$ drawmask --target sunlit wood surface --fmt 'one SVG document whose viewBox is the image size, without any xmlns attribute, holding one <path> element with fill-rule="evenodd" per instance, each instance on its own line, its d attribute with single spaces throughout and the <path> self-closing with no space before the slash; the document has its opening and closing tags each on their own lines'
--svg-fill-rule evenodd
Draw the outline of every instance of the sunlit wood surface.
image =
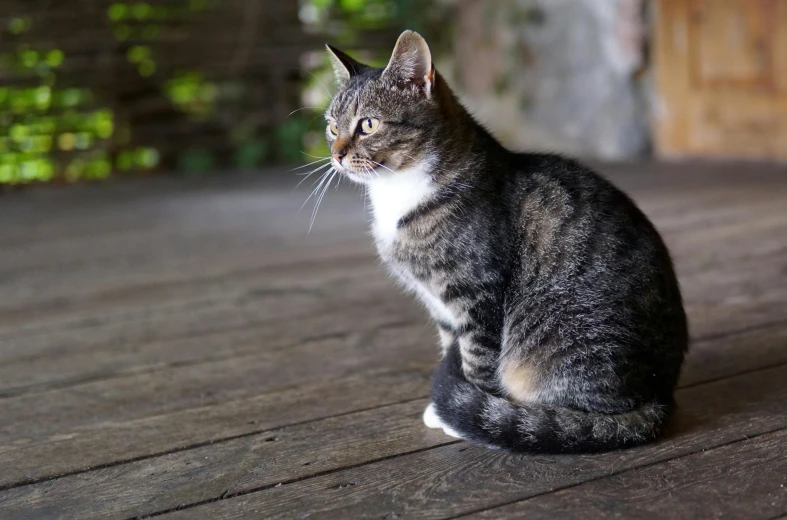
<svg viewBox="0 0 787 520">
<path fill-rule="evenodd" d="M 774 518 L 787 514 L 787 168 L 765 164 L 635 164 L 601 169 L 635 198 L 661 230 L 676 259 L 694 339 L 677 395 L 680 407 L 666 439 L 647 447 L 593 456 L 514 456 L 462 443 L 424 427 L 419 416 L 428 402 L 430 373 L 437 360 L 436 334 L 420 307 L 396 288 L 375 257 L 361 196 L 348 186 L 329 192 L 309 234 L 310 205 L 297 213 L 309 190 L 292 190 L 298 177 L 283 171 L 261 176 L 124 181 L 113 184 L 42 188 L 0 195 L 0 518 L 104 519 L 160 515 L 169 518 L 474 518 Z"/>
</svg>

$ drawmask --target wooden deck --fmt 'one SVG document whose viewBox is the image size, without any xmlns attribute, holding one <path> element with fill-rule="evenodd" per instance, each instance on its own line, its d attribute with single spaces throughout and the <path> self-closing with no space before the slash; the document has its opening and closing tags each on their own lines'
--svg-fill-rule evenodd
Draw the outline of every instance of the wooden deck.
<svg viewBox="0 0 787 520">
<path fill-rule="evenodd" d="M 375 258 L 360 196 L 350 188 L 329 193 L 311 233 L 307 234 L 310 209 L 296 213 L 308 190 L 293 191 L 295 175 L 281 172 L 268 181 L 244 176 L 194 181 L 163 179 L 0 193 L 0 519 L 162 517 L 166 519 L 223 518 L 717 518 L 771 519 L 787 515 L 787 167 L 750 164 L 643 165 L 604 167 L 605 173 L 633 195 L 662 231 L 676 258 L 694 338 L 677 395 L 680 408 L 667 438 L 648 447 L 592 456 L 528 456 L 489 451 L 424 428 L 420 416 L 427 403 L 430 373 L 437 360 L 436 334 L 418 305 L 397 290 Z"/>
</svg>

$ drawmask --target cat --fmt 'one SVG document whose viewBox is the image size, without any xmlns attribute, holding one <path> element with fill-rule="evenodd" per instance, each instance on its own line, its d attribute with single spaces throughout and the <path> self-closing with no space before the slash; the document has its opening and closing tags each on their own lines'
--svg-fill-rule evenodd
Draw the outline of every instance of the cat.
<svg viewBox="0 0 787 520">
<path fill-rule="evenodd" d="M 406 30 L 398 39 L 387 67 L 373 69 L 331 46 L 326 46 L 339 86 L 326 112 L 326 133 L 334 170 L 365 187 L 371 204 L 373 237 L 380 256 L 395 277 L 421 300 L 436 323 L 443 355 L 433 378 L 431 403 L 423 414 L 426 425 L 489 447 L 515 451 L 557 453 L 603 451 L 638 445 L 658 438 L 674 405 L 673 394 L 688 343 L 687 321 L 670 255 L 654 226 L 626 195 L 580 163 L 551 154 L 517 153 L 507 150 L 469 114 L 434 67 L 428 45 L 419 34 Z"/>
</svg>

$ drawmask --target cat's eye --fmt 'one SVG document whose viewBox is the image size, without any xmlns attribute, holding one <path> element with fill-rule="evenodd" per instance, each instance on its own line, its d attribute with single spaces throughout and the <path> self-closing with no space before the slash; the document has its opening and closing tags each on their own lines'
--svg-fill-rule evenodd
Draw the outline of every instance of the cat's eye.
<svg viewBox="0 0 787 520">
<path fill-rule="evenodd" d="M 368 135 L 374 133 L 378 128 L 380 123 L 378 119 L 372 118 L 367 118 L 361 121 L 361 134 Z"/>
<path fill-rule="evenodd" d="M 329 120 L 328 125 L 329 130 L 332 135 L 337 136 L 338 134 L 338 128 L 335 122 L 334 121 L 330 121 Z"/>
</svg>

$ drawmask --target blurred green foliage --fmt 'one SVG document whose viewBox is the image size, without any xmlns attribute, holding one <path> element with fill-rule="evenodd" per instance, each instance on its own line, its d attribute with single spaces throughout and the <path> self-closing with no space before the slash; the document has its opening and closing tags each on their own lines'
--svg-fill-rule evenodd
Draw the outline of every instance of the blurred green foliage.
<svg viewBox="0 0 787 520">
<path fill-rule="evenodd" d="M 58 87 L 58 69 L 69 59 L 62 49 L 33 48 L 25 40 L 25 35 L 34 25 L 31 17 L 20 16 L 11 19 L 5 28 L 0 28 L 0 39 L 8 41 L 0 55 L 0 68 L 16 77 L 18 86 L 0 87 L 0 184 L 18 184 L 59 179 L 70 181 L 105 179 L 114 171 L 144 171 L 156 168 L 160 161 L 159 151 L 149 146 L 125 147 L 131 140 L 127 126 L 118 134 L 115 110 L 103 106 L 93 90 L 87 87 Z M 122 42 L 132 37 L 141 41 L 155 39 L 161 33 L 161 24 L 177 13 L 206 10 L 212 5 L 208 0 L 184 0 L 178 3 L 159 5 L 143 2 L 115 2 L 107 10 L 107 23 L 116 39 Z M 163 82 L 163 90 L 176 108 L 191 114 L 206 115 L 215 96 L 215 87 L 195 71 L 179 71 L 175 76 Z M 128 47 L 126 58 L 142 77 L 155 75 L 157 67 L 152 42 Z"/>
<path fill-rule="evenodd" d="M 114 172 L 146 171 L 159 168 L 163 159 L 162 152 L 154 147 L 142 146 L 125 114 L 99 92 L 86 86 L 65 85 L 60 70 L 69 64 L 69 55 L 60 48 L 43 48 L 29 44 L 36 38 L 26 38 L 35 24 L 33 17 L 17 16 L 0 29 L 0 38 L 4 43 L 0 56 L 0 68 L 14 78 L 13 86 L 0 87 L 0 184 L 20 184 L 38 181 L 73 181 L 105 179 Z M 173 70 L 165 63 L 157 40 L 170 20 L 221 7 L 220 0 L 174 0 L 166 3 L 125 0 L 108 5 L 105 18 L 106 27 L 123 51 L 125 64 L 141 78 L 147 78 L 171 104 L 171 108 L 196 124 L 209 124 L 221 115 L 216 107 L 224 100 L 241 100 L 250 92 L 242 81 L 213 82 L 201 70 Z M 251 169 L 270 161 L 301 162 L 307 156 L 327 156 L 322 113 L 330 99 L 334 80 L 324 52 L 317 49 L 303 64 L 303 103 L 307 108 L 295 112 L 276 125 L 275 132 L 262 132 L 253 114 L 241 114 L 226 133 L 229 150 L 220 160 L 212 149 L 193 147 L 177 152 L 169 166 L 188 173 L 206 173 L 227 160 L 236 168 Z M 373 64 L 382 65 L 390 51 L 390 43 L 369 46 L 365 36 L 382 32 L 391 35 L 391 44 L 397 32 L 406 26 L 418 30 L 427 4 L 413 0 L 300 0 L 299 16 L 305 32 L 349 49 Z"/>
</svg>

